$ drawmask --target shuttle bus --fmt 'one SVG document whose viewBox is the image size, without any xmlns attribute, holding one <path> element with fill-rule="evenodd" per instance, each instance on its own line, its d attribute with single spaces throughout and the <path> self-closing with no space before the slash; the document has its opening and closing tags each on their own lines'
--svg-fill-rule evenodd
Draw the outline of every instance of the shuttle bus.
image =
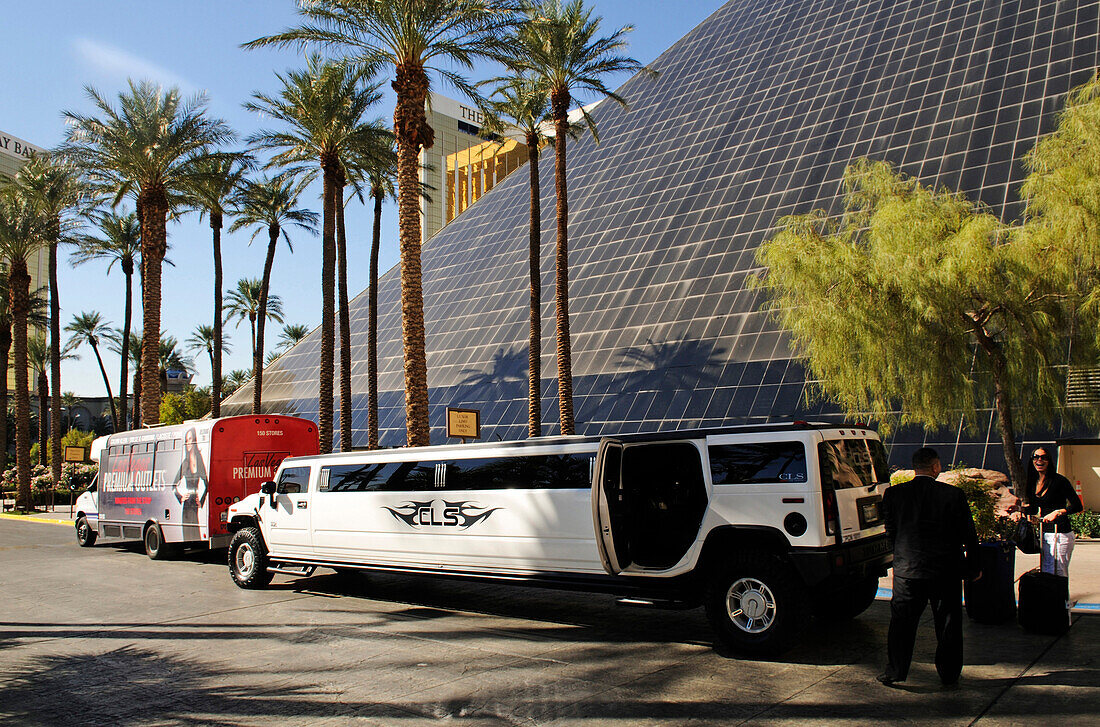
<svg viewBox="0 0 1100 727">
<path fill-rule="evenodd" d="M 275 573 L 308 576 L 319 566 L 486 579 L 616 593 L 637 601 L 680 607 L 703 604 L 721 642 L 749 654 L 775 654 L 788 646 L 812 612 L 827 618 L 852 618 L 870 606 L 891 559 L 879 507 L 889 476 L 884 448 L 875 432 L 865 428 L 799 423 L 597 438 L 580 436 L 358 452 L 285 459 L 271 482 L 229 509 L 231 577 L 242 588 L 263 588 Z"/>
<path fill-rule="evenodd" d="M 231 536 L 228 529 L 228 506 L 259 490 L 261 483 L 272 478 L 283 459 L 292 455 L 316 455 L 320 449 L 316 424 L 308 420 L 293 417 L 268 415 L 228 417 L 124 432 L 96 439 L 90 453 L 100 466 L 97 479 L 77 500 L 76 525 L 78 543 L 85 547 L 93 546 L 98 538 L 142 540 L 149 558 L 162 559 L 177 547 L 199 545 L 211 548 L 227 547 Z"/>
</svg>

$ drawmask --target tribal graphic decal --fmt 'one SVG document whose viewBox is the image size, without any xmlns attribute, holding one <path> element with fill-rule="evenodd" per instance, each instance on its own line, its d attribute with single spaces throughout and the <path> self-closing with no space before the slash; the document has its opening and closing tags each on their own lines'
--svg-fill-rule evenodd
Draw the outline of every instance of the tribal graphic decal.
<svg viewBox="0 0 1100 727">
<path fill-rule="evenodd" d="M 503 508 L 485 508 L 473 501 L 442 501 L 442 508 L 435 507 L 435 499 L 427 501 L 408 501 L 395 508 L 385 507 L 395 518 L 414 528 L 425 526 L 453 527 L 463 530 L 485 520 L 494 512 Z"/>
</svg>

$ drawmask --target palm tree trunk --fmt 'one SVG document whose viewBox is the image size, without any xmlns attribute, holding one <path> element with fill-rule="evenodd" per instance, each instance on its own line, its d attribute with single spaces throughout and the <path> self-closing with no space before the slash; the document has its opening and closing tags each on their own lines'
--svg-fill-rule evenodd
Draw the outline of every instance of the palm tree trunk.
<svg viewBox="0 0 1100 727">
<path fill-rule="evenodd" d="M 541 437 L 541 273 L 541 206 L 538 161 L 538 139 L 531 133 L 526 139 L 528 147 L 530 184 L 529 261 L 530 289 L 529 389 L 529 437 Z"/>
<path fill-rule="evenodd" d="M 109 403 L 110 401 L 113 423 L 118 421 L 116 409 L 107 373 L 98 349 L 97 343 L 94 339 L 90 339 L 89 342 L 97 359 L 107 392 Z"/>
<path fill-rule="evenodd" d="M 53 484 L 60 483 L 62 463 L 61 448 L 61 371 L 60 348 L 60 311 L 57 266 L 58 231 L 60 226 L 58 221 L 48 251 L 48 267 L 50 295 L 50 383 L 52 387 L 49 410 L 50 470 Z"/>
<path fill-rule="evenodd" d="M 321 283 L 322 305 L 321 345 L 319 393 L 319 419 L 320 453 L 331 453 L 333 444 L 333 418 L 334 330 L 335 326 L 333 304 L 335 267 L 336 161 L 322 159 L 323 178 L 322 278 Z"/>
<path fill-rule="evenodd" d="M 132 286 L 133 266 L 132 261 L 123 261 L 123 270 L 125 277 L 125 293 L 124 316 L 121 345 L 120 382 L 120 419 L 114 423 L 114 431 L 124 431 L 128 429 L 128 383 L 129 347 L 132 310 Z M 135 389 L 135 411 L 138 407 L 137 402 L 137 393 Z"/>
<path fill-rule="evenodd" d="M 369 266 L 368 311 L 368 396 L 367 407 L 368 449 L 375 449 L 379 447 L 378 397 L 377 348 L 378 322 L 378 312 L 377 308 L 381 217 L 384 192 L 379 189 L 371 191 L 374 201 L 373 227 Z"/>
<path fill-rule="evenodd" d="M 280 232 L 279 225 L 273 224 L 268 226 L 269 242 L 262 278 L 255 331 L 255 343 L 253 353 L 254 381 L 253 392 L 253 414 L 260 414 L 262 406 L 262 386 L 263 364 L 264 333 L 271 272 Z"/>
<path fill-rule="evenodd" d="M 142 385 L 142 369 L 140 364 L 135 368 L 133 385 L 135 402 L 141 401 Z M 136 403 L 133 412 L 133 422 L 132 429 L 140 429 L 142 425 L 141 416 L 141 407 Z"/>
<path fill-rule="evenodd" d="M 39 421 L 38 442 L 40 447 L 37 465 L 47 466 L 47 462 L 49 435 L 49 383 L 46 371 L 43 369 L 38 371 L 37 378 L 39 413 L 40 411 Z"/>
<path fill-rule="evenodd" d="M 570 343 L 568 301 L 568 211 L 566 169 L 566 138 L 568 129 L 567 114 L 569 99 L 569 93 L 553 92 L 551 98 L 555 127 L 555 181 L 557 210 L 557 241 L 555 265 L 556 346 L 558 369 L 559 418 L 562 436 L 575 434 L 575 427 L 572 396 L 571 348 Z"/>
<path fill-rule="evenodd" d="M 4 372 L 0 377 L 0 414 L 3 418 L 0 422 L 0 473 L 7 470 L 7 462 L 8 440 L 7 434 L 8 420 L 8 381 L 7 372 L 9 368 L 9 356 L 12 342 L 11 323 L 9 318 L 0 324 L 0 371 Z"/>
<path fill-rule="evenodd" d="M 428 78 L 423 68 L 398 65 L 393 86 L 397 95 L 394 122 L 397 149 L 399 228 L 402 324 L 406 410 L 407 442 L 409 446 L 427 446 L 430 442 L 429 401 L 427 385 L 425 331 L 422 284 L 419 161 L 420 147 L 431 148 L 433 140 L 431 129 L 426 123 L 424 106 L 428 87 Z"/>
<path fill-rule="evenodd" d="M 143 201 L 142 205 L 143 331 L 141 359 L 142 385 L 141 416 L 144 425 L 158 424 L 161 393 L 159 378 L 159 345 L 161 338 L 161 269 L 166 246 L 166 220 L 168 205 L 163 189 L 150 192 L 142 192 Z"/>
<path fill-rule="evenodd" d="M 337 185 L 336 190 L 337 229 L 338 297 L 340 333 L 340 451 L 349 452 L 352 446 L 351 435 L 352 407 L 351 384 L 351 345 L 348 288 L 346 238 L 343 191 L 343 185 Z"/>
<path fill-rule="evenodd" d="M 254 312 L 249 313 L 250 332 L 251 352 L 253 363 L 253 376 L 255 376 L 256 370 L 255 363 L 257 346 L 256 343 L 256 313 Z"/>
<path fill-rule="evenodd" d="M 222 345 L 222 285 L 221 232 L 223 217 L 221 213 L 210 211 L 210 225 L 212 229 L 212 233 L 214 276 L 214 297 L 213 320 L 214 331 L 213 350 L 211 357 L 212 376 L 211 399 L 211 417 L 216 418 L 220 417 Z"/>
<path fill-rule="evenodd" d="M 9 280 L 10 307 L 12 314 L 12 331 L 15 377 L 16 456 L 18 490 L 16 508 L 26 511 L 31 510 L 33 506 L 31 490 L 30 435 L 29 417 L 30 413 L 27 350 L 27 323 L 30 280 L 25 260 L 15 259 L 10 261 Z"/>
</svg>

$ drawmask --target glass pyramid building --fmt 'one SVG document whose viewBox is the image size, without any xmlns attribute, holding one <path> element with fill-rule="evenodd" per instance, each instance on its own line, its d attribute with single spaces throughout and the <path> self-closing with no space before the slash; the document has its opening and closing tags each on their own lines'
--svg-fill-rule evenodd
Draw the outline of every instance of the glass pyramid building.
<svg viewBox="0 0 1100 727">
<path fill-rule="evenodd" d="M 925 183 L 961 189 L 1007 219 L 1019 216 L 1020 158 L 1039 136 L 1053 129 L 1067 90 L 1087 80 L 1099 65 L 1097 2 L 1060 0 L 731 0 L 652 63 L 659 77 L 636 76 L 620 87 L 630 109 L 603 102 L 595 112 L 601 143 L 587 136 L 569 146 L 571 318 L 577 433 L 592 434 L 841 417 L 827 408 L 803 403 L 805 374 L 775 323 L 759 311 L 760 294 L 747 288 L 746 278 L 755 272 L 754 251 L 782 216 L 821 208 L 838 212 L 844 167 L 859 156 L 889 160 Z M 510 175 L 426 244 L 423 253 L 432 442 L 444 442 L 444 408 L 480 409 L 483 439 L 526 437 L 528 174 Z M 405 443 L 398 271 L 384 273 L 380 282 L 379 402 L 382 445 Z M 264 377 L 266 410 L 317 417 L 319 329 L 271 365 Z M 552 149 L 545 151 L 541 166 L 543 198 L 543 433 L 558 433 L 553 330 L 554 187 Z M 898 432 L 891 456 L 899 462 L 924 441 L 947 448 L 951 460 L 997 467 L 1001 458 L 991 418 L 977 440 L 956 432 Z M 352 301 L 354 445 L 366 445 L 366 293 Z M 222 406 L 226 414 L 248 412 L 252 393 L 247 385 Z"/>
</svg>

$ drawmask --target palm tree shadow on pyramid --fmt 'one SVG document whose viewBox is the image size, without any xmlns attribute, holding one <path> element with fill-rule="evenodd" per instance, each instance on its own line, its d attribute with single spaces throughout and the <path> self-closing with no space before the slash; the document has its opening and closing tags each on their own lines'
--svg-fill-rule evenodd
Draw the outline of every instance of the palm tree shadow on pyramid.
<svg viewBox="0 0 1100 727">
<path fill-rule="evenodd" d="M 1095 2 L 963 3 L 946 0 L 900 3 L 841 0 L 732 0 L 649 64 L 660 77 L 635 76 L 618 89 L 631 107 L 603 104 L 595 109 L 601 144 L 586 136 L 570 147 L 570 302 L 577 432 L 599 434 L 812 419 L 842 422 L 835 409 L 804 403 L 805 373 L 775 322 L 760 312 L 761 292 L 748 289 L 747 278 L 757 272 L 754 252 L 782 216 L 820 209 L 840 211 L 843 168 L 855 158 L 887 159 L 925 183 L 959 189 L 1011 220 L 1022 212 L 1016 192 L 1025 174 L 1018 160 L 1040 135 L 1053 129 L 1065 92 L 1089 78 L 1099 63 Z M 526 407 L 528 179 L 513 173 L 424 245 L 424 291 L 433 443 L 444 441 L 444 407 L 479 408 L 485 440 L 525 438 Z M 382 445 L 405 444 L 398 271 L 396 267 L 381 277 L 379 300 L 379 408 Z M 265 408 L 317 416 L 318 335 L 316 331 L 273 365 L 265 379 Z M 954 430 L 931 434 L 905 429 L 894 434 L 892 457 L 899 462 L 924 443 L 949 447 L 950 459 L 982 466 L 1001 465 L 987 411 L 977 413 L 983 432 L 976 440 Z M 553 214 L 543 214 L 544 329 L 542 370 L 544 434 L 558 432 L 553 331 Z M 365 445 L 366 294 L 352 301 L 356 446 Z M 552 154 L 541 163 L 543 210 L 553 210 Z M 509 356 L 523 366 L 494 383 L 494 356 Z M 245 412 L 251 393 L 243 389 L 224 405 L 227 413 Z"/>
</svg>

